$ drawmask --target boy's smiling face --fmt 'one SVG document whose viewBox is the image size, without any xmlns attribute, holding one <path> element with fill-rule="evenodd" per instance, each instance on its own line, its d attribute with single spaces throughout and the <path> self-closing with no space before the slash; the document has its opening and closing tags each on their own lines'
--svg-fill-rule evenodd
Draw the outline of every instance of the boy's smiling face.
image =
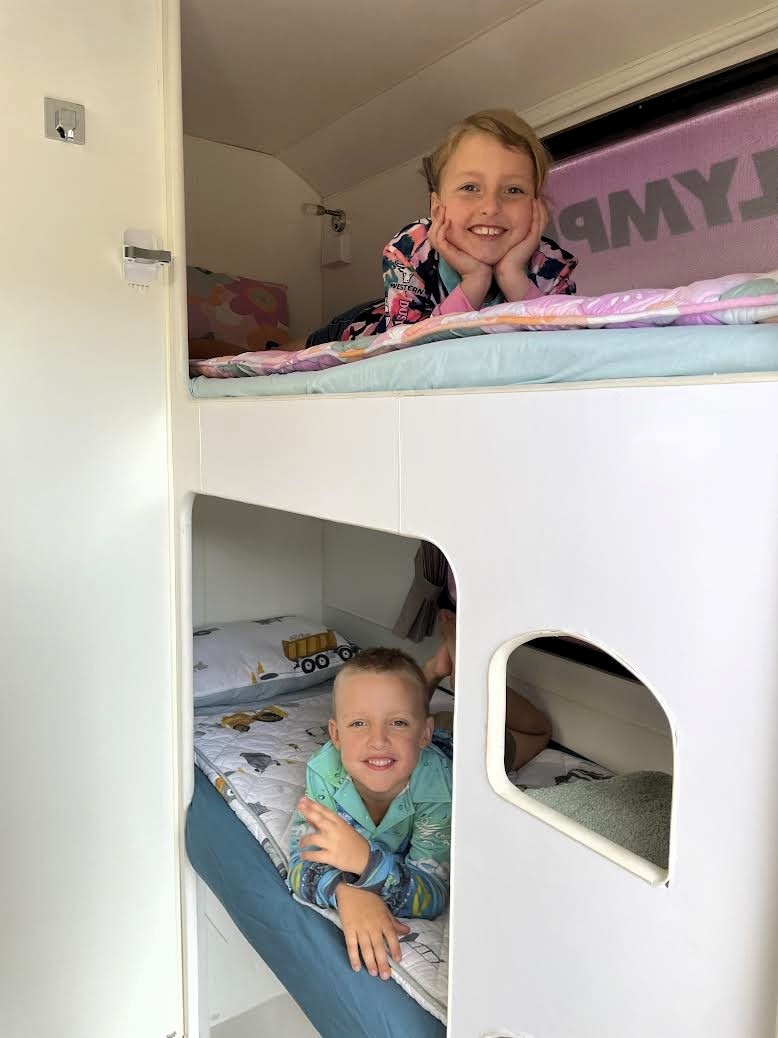
<svg viewBox="0 0 778 1038">
<path fill-rule="evenodd" d="M 430 743 L 433 723 L 426 710 L 426 692 L 416 687 L 411 679 L 402 674 L 353 671 L 339 675 L 333 703 L 334 716 L 329 722 L 329 733 L 333 743 L 340 752 L 343 765 L 361 796 L 375 802 L 389 802 L 403 790 L 417 764 L 421 750 Z"/>
<path fill-rule="evenodd" d="M 438 191 L 431 196 L 431 214 L 433 219 L 444 209 L 446 219 L 451 222 L 447 237 L 453 245 L 483 263 L 493 266 L 513 247 L 526 238 L 532 221 L 532 201 L 535 196 L 535 174 L 533 161 L 529 154 L 506 146 L 490 134 L 472 130 L 462 137 L 442 171 Z"/>
</svg>

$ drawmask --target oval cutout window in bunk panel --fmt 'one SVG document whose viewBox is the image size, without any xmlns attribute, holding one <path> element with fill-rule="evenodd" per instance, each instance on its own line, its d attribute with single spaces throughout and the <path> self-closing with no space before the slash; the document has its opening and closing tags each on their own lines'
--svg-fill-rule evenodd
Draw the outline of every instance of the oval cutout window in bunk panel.
<svg viewBox="0 0 778 1038">
<path fill-rule="evenodd" d="M 487 769 L 491 785 L 500 796 L 656 886 L 667 881 L 672 811 L 673 739 L 669 720 L 656 695 L 624 665 L 596 646 L 572 637 L 558 636 L 505 643 L 495 654 L 490 664 L 487 748 Z"/>
</svg>

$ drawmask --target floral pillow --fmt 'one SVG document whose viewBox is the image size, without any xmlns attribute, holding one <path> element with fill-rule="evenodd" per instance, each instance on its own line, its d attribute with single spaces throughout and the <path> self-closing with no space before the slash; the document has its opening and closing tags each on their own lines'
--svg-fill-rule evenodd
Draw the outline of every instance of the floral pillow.
<svg viewBox="0 0 778 1038">
<path fill-rule="evenodd" d="M 270 699 L 288 692 L 296 692 L 332 678 L 340 666 L 358 652 L 357 647 L 325 624 L 302 617 L 285 615 L 255 620 L 210 624 L 196 628 L 193 633 L 193 686 L 195 707 L 239 704 Z"/>
<path fill-rule="evenodd" d="M 213 272 L 199 267 L 187 267 L 188 335 L 190 341 L 215 340 L 235 347 L 235 353 L 262 351 L 270 340 L 282 345 L 288 342 L 289 315 L 286 285 L 259 281 L 248 278 Z"/>
</svg>

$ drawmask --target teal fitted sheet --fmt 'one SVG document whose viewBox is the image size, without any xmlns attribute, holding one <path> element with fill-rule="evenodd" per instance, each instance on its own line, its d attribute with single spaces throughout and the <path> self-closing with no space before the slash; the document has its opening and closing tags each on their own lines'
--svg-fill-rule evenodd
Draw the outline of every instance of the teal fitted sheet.
<svg viewBox="0 0 778 1038">
<path fill-rule="evenodd" d="M 226 379 L 193 378 L 190 382 L 192 394 L 199 398 L 416 391 L 547 383 L 778 371 L 778 323 L 740 326 L 705 326 L 551 332 L 513 332 L 437 341 L 322 371 Z"/>
</svg>

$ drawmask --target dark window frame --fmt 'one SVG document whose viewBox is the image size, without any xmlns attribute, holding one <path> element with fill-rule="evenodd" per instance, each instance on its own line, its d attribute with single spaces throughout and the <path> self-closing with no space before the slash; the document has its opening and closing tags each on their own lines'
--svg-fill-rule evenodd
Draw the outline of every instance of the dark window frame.
<svg viewBox="0 0 778 1038">
<path fill-rule="evenodd" d="M 693 117 L 722 106 L 778 87 L 778 50 L 765 55 L 698 79 L 547 136 L 543 139 L 555 162 L 581 155 Z"/>
</svg>

